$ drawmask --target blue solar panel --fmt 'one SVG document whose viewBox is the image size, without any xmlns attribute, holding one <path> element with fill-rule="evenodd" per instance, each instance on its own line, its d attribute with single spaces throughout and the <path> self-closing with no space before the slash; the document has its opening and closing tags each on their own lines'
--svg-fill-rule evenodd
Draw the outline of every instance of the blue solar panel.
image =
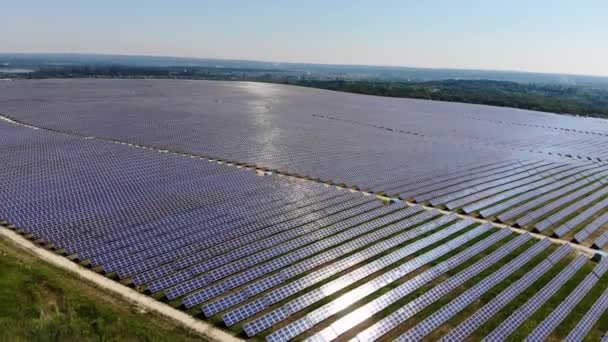
<svg viewBox="0 0 608 342">
<path fill-rule="evenodd" d="M 608 269 L 608 259 L 599 263 L 572 292 L 568 296 L 557 308 L 548 315 L 542 323 L 541 322 L 527 338 L 531 340 L 545 340 L 551 333 L 570 313 L 574 308 L 585 296 L 603 275 Z"/>
<path fill-rule="evenodd" d="M 484 279 L 449 303 L 415 326 L 400 336 L 397 340 L 401 341 L 422 339 L 466 307 L 475 301 L 485 293 L 508 277 L 524 265 L 529 262 L 531 258 L 542 250 L 542 244 L 536 249 L 532 248 L 523 253 L 516 258 L 499 269 L 491 275 Z M 562 258 L 571 251 L 571 247 L 564 245 L 550 256 L 545 262 L 550 264 L 557 261 Z M 551 244 L 545 240 L 545 248 Z"/>
<path fill-rule="evenodd" d="M 434 302 L 465 282 L 477 274 L 490 267 L 498 261 L 530 239 L 530 235 L 521 235 L 486 257 L 438 285 L 413 301 L 398 309 L 379 321 L 367 328 L 357 335 L 357 339 L 369 340 L 378 338 L 402 323 L 413 315 L 424 309 L 427 305 Z M 393 302 L 412 292 L 411 285 L 405 283 L 383 295 L 376 300 L 387 302 L 384 307 Z"/>
<path fill-rule="evenodd" d="M 321 300 L 345 287 L 397 262 L 421 249 L 450 235 L 464 228 L 460 223 L 446 229 L 419 241 L 368 264 L 363 268 L 358 269 L 344 275 L 305 294 L 288 302 L 285 306 L 290 308 L 294 313 L 314 303 Z M 375 290 L 381 284 L 393 281 L 402 276 L 412 271 L 412 265 L 417 265 L 415 268 L 419 267 L 415 262 L 409 262 L 397 268 L 387 272 L 378 278 L 365 285 L 367 289 L 366 291 Z M 483 232 L 483 228 L 465 235 L 456 241 L 465 241 Z M 265 315 L 253 321 L 265 320 L 268 324 L 277 322 L 272 322 L 264 319 Z M 447 245 L 443 252 L 447 252 L 451 246 Z M 258 329 L 266 327 L 256 323 Z M 339 305 L 346 305 L 346 301 L 342 301 Z M 349 300 L 355 300 L 352 295 Z M 471 224 L 469 221 L 465 226 Z M 249 322 L 244 325 L 253 324 Z"/>
<path fill-rule="evenodd" d="M 468 248 L 464 251 L 437 265 L 404 283 L 395 289 L 396 293 L 390 297 L 386 295 L 374 300 L 341 318 L 330 326 L 312 337 L 326 338 L 322 336 L 336 336 L 345 332 L 371 315 L 385 308 L 394 302 L 396 298 L 412 292 L 451 269 L 456 267 L 509 235 L 508 231 L 502 230 Z M 353 290 L 351 294 L 346 294 L 327 304 L 309 313 L 305 319 L 318 323 L 326 319 L 366 295 L 383 287 L 383 278 L 378 278 L 369 285 Z M 427 263 L 456 248 L 458 245 L 448 243 L 448 245 L 425 254 L 405 265 L 404 268 Z M 270 336 L 276 335 L 282 338 L 292 338 L 285 329 L 279 329 Z M 482 231 L 489 228 L 487 226 L 478 228 Z M 460 244 L 463 242 L 454 240 Z"/>
<path fill-rule="evenodd" d="M 488 340 L 504 339 L 513 333 L 524 321 L 541 307 L 553 294 L 560 289 L 563 284 L 567 281 L 585 264 L 586 258 L 583 256 L 579 256 L 574 260 L 561 272 L 546 285 L 542 289 L 515 312 L 513 313 L 485 338 Z"/>
<path fill-rule="evenodd" d="M 608 166 L 600 160 L 608 157 L 607 127 L 591 120 L 463 104 L 460 111 L 452 104 L 359 96 L 266 84 L 136 80 L 44 80 L 0 83 L 0 111 L 16 119 L 49 129 L 36 129 L 0 121 L 0 186 L 7 195 L 0 199 L 0 218 L 56 249 L 145 290 L 178 299 L 188 307 L 200 306 L 206 316 L 221 315 L 227 325 L 239 323 L 249 334 L 270 333 L 271 339 L 299 335 L 338 312 L 351 318 L 327 323 L 316 337 L 340 335 L 357 320 L 341 305 L 365 298 L 399 278 L 411 286 L 385 301 L 378 300 L 368 307 L 372 313 L 468 259 L 491 245 L 479 244 L 447 263 L 428 264 L 490 229 L 489 224 L 471 230 L 472 221 L 398 201 L 409 199 L 451 209 L 494 217 L 526 227 L 535 221 L 537 230 L 554 228 L 567 218 L 554 213 L 576 202 L 592 206 L 608 182 Z M 582 215 L 570 225 L 576 242 L 594 240 L 595 249 L 608 245 L 603 205 L 590 215 Z M 312 305 L 355 283 L 351 299 L 310 310 Z M 385 194 L 396 204 L 386 205 L 374 196 L 330 186 L 325 183 Z M 403 309 L 382 323 L 385 330 L 409 314 Z M 410 278 L 406 276 L 424 266 L 439 273 Z M 485 240 L 488 244 L 510 234 L 504 229 Z M 294 321 L 277 329 L 276 322 Z"/>
<path fill-rule="evenodd" d="M 600 318 L 600 316 L 604 314 L 608 308 L 608 289 L 606 289 L 602 295 L 598 299 L 570 333 L 565 340 L 570 341 L 579 341 L 584 339 L 593 326 Z"/>
</svg>

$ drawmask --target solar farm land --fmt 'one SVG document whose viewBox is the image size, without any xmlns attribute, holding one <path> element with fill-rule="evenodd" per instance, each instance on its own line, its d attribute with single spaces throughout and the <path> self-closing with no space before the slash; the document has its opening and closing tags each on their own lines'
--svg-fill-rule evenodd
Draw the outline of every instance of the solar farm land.
<svg viewBox="0 0 608 342">
<path fill-rule="evenodd" d="M 77 79 L 0 82 L 0 190 L 0 219 L 5 229 L 15 230 L 38 244 L 150 296 L 184 310 L 241 338 L 259 340 L 356 341 L 569 340 L 600 341 L 608 330 L 608 121 L 490 106 L 376 97 L 281 85 L 239 82 Z"/>
</svg>

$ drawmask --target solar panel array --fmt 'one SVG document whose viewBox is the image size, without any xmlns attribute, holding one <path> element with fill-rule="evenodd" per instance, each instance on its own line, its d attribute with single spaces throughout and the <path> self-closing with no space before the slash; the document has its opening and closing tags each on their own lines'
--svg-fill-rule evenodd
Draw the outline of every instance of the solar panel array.
<svg viewBox="0 0 608 342">
<path fill-rule="evenodd" d="M 560 236 L 562 221 L 556 222 L 548 217 L 569 206 L 578 205 L 574 212 L 588 207 L 576 201 L 592 193 L 605 191 L 608 181 L 607 126 L 601 120 L 577 118 L 544 113 L 484 106 L 401 99 L 389 99 L 266 84 L 226 82 L 128 80 L 45 80 L 41 81 L 8 82 L 0 85 L 0 112 L 20 122 L 79 135 L 148 146 L 158 149 L 182 152 L 347 186 L 517 225 L 600 249 L 606 248 L 606 224 L 579 234 L 592 219 L 583 215 L 574 220 L 564 236 Z M 602 213 L 608 212 L 607 202 L 594 203 Z"/>
<path fill-rule="evenodd" d="M 604 163 L 607 128 L 592 120 L 489 107 L 358 96 L 283 86 L 224 82 L 56 80 L 0 84 L 0 113 L 45 130 L 0 121 L 0 184 L 6 194 L 0 202 L 0 219 L 46 246 L 162 300 L 202 316 L 240 336 L 279 341 L 293 339 L 314 341 L 395 339 L 404 340 L 438 340 L 568 337 L 603 336 L 608 278 L 606 261 L 597 263 L 579 255 L 569 243 L 561 246 L 472 219 L 480 216 L 600 249 L 608 245 L 608 163 Z M 329 186 L 324 181 L 406 199 L 389 204 L 365 193 Z M 445 124 L 454 118 L 466 125 Z M 450 215 L 435 208 L 449 209 Z"/>
</svg>

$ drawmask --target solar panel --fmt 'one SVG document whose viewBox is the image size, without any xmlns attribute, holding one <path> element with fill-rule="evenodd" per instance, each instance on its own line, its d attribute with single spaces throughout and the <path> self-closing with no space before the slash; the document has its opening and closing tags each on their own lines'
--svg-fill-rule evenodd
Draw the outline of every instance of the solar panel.
<svg viewBox="0 0 608 342">
<path fill-rule="evenodd" d="M 586 209 L 581 213 L 555 229 L 554 234 L 560 237 L 575 229 L 579 225 L 590 218 L 594 215 L 608 206 L 608 199 L 600 202 Z"/>
<path fill-rule="evenodd" d="M 555 263 L 562 254 L 572 250 L 568 245 L 563 245 L 554 253 L 552 258 L 545 259 L 522 277 L 508 287 L 481 308 L 471 315 L 442 338 L 441 342 L 458 340 L 462 340 L 466 338 L 491 318 L 516 297 L 527 289 L 549 270 L 553 267 Z"/>
<path fill-rule="evenodd" d="M 192 274 L 201 273 L 226 264 L 232 261 L 274 246 L 275 248 L 257 258 L 258 262 L 270 258 L 273 254 L 284 253 L 291 249 L 293 245 L 299 247 L 308 243 L 310 239 L 322 238 L 324 234 L 328 234 L 350 226 L 373 218 L 374 213 L 379 215 L 392 211 L 398 207 L 388 206 L 370 212 L 366 211 L 378 207 L 376 203 L 368 202 L 366 204 L 342 211 L 334 215 L 324 217 L 311 223 L 307 223 L 290 229 L 291 224 L 287 225 L 270 226 L 264 229 L 263 235 L 244 236 L 230 241 L 223 246 L 217 246 L 213 249 L 200 247 L 200 252 L 178 260 L 172 268 L 174 271 L 173 276 L 184 275 L 180 280 L 184 281 L 192 277 Z M 178 283 L 178 280 L 161 279 L 150 283 L 150 289 L 155 292 Z M 297 237 L 300 232 L 309 234 L 307 239 L 295 239 L 281 245 L 281 241 Z M 236 246 L 244 244 L 248 241 L 254 244 L 252 249 L 250 244 L 240 248 Z M 219 255 L 213 259 L 213 254 Z M 414 212 L 413 208 L 410 212 Z"/>
<path fill-rule="evenodd" d="M 566 339 L 568 341 L 579 341 L 584 339 L 595 323 L 599 320 L 600 316 L 606 312 L 608 305 L 608 288 L 604 292 L 592 306 L 590 309 L 576 326 L 569 334 Z"/>
<path fill-rule="evenodd" d="M 427 171 L 421 176 L 411 180 L 404 185 L 392 186 L 385 189 L 385 192 L 402 194 L 403 198 L 412 199 L 414 196 L 422 194 L 451 185 L 477 178 L 489 175 L 515 167 L 522 164 L 516 161 L 511 160 L 509 161 L 495 162 L 487 164 L 485 163 L 477 166 L 473 165 L 448 172 Z"/>
<path fill-rule="evenodd" d="M 514 313 L 513 313 L 485 338 L 484 340 L 491 341 L 499 339 L 504 339 L 510 335 L 530 316 L 535 312 L 552 296 L 585 264 L 586 260 L 585 256 L 578 256 L 563 270 L 536 294 Z"/>
<path fill-rule="evenodd" d="M 608 243 L 608 231 L 606 231 L 593 243 L 593 247 L 599 249 L 601 249 L 605 247 Z"/>
<path fill-rule="evenodd" d="M 340 277 L 286 303 L 284 307 L 289 307 L 293 313 L 297 312 L 362 279 L 395 263 L 399 262 L 404 258 L 464 228 L 463 225 L 456 224 L 428 237 L 417 241 L 412 244 L 385 256 Z M 337 307 L 345 307 L 354 300 L 379 289 L 385 284 L 390 283 L 421 266 L 430 257 L 438 257 L 437 254 L 445 253 L 454 248 L 455 244 L 447 244 L 429 256 L 425 254 L 425 258 L 416 258 L 386 272 L 360 287 L 348 296 L 348 301 L 343 300 L 332 307 L 332 311 L 341 310 Z M 471 231 L 453 240 L 460 243 L 465 242 L 482 233 L 487 227 Z M 264 319 L 268 314 L 252 321 L 258 329 L 269 328 L 256 322 Z M 253 329 L 248 329 L 254 334 L 260 332 Z M 279 323 L 266 320 L 269 324 Z M 322 315 L 316 315 L 317 319 Z M 248 326 L 251 322 L 244 324 Z M 327 309 L 324 314 L 328 313 Z"/>
<path fill-rule="evenodd" d="M 517 224 L 521 226 L 524 226 L 541 217 L 557 209 L 582 196 L 586 195 L 590 192 L 596 189 L 600 186 L 597 182 L 589 186 L 585 187 L 557 200 L 550 203 L 546 204 L 539 208 L 535 210 L 516 220 Z"/>
<path fill-rule="evenodd" d="M 308 273 L 303 277 L 285 287 L 274 290 L 258 300 L 255 306 L 259 308 L 268 306 L 281 300 L 345 269 L 406 242 L 454 220 L 455 216 L 444 216 L 414 229 L 390 238 L 348 257 L 316 271 Z M 229 313 L 224 316 L 224 322 L 230 326 L 256 312 L 243 308 Z M 458 222 L 443 230 L 427 241 L 435 241 L 450 234 L 458 231 L 472 224 L 470 220 Z M 316 265 L 307 266 L 296 273 L 288 268 L 293 267 L 299 267 L 299 265 L 293 265 L 276 275 L 282 277 L 282 282 L 306 271 Z M 241 291 L 246 292 L 249 297 L 266 290 L 267 286 L 261 286 L 257 283 L 252 283 Z M 227 308 L 227 305 L 211 303 L 203 307 L 204 312 L 208 316 Z M 414 222 L 405 222 L 396 224 L 403 229 L 416 223 Z M 384 258 L 388 260 L 398 260 L 398 253 L 394 253 L 391 257 Z M 371 267 L 367 265 L 367 273 L 372 273 Z M 423 215 L 431 217 L 432 212 L 427 212 Z M 277 286 L 279 282 L 273 282 L 273 286 Z M 344 253 L 349 252 L 344 249 Z M 213 310 L 209 307 L 213 305 Z"/>
<path fill-rule="evenodd" d="M 429 334 L 435 329 L 477 299 L 487 291 L 505 279 L 518 269 L 523 266 L 545 249 L 552 245 L 549 241 L 543 240 L 527 250 L 486 278 L 465 292 L 453 301 L 436 312 L 397 338 L 396 340 L 401 341 L 418 340 Z M 555 258 L 560 258 L 569 252 L 569 248 L 562 248 L 552 255 Z"/>
<path fill-rule="evenodd" d="M 36 130 L 2 120 L 0 126 L 1 188 L 11 195 L 0 199 L 0 218 L 52 247 L 143 289 L 202 308 L 207 315 L 222 314 L 227 323 L 249 323 L 254 332 L 298 314 L 286 335 L 296 335 L 323 320 L 331 310 L 345 311 L 338 305 L 311 310 L 310 303 L 318 303 L 314 288 L 327 282 L 341 289 L 356 283 L 365 288 L 352 295 L 361 299 L 379 290 L 382 281 L 393 281 L 423 266 L 442 272 L 474 255 L 466 253 L 439 268 L 428 264 L 491 227 L 470 229 L 471 221 L 417 207 L 407 209 L 405 203 L 384 206 L 376 197 L 348 190 L 352 188 L 415 200 L 481 214 L 510 216 L 521 225 L 534 222 L 608 185 L 607 125 L 592 120 L 468 105 L 455 112 L 450 104 L 356 96 L 287 86 L 244 83 L 134 80 L 40 80 L 0 84 L 0 110 L 16 120 L 42 127 Z M 595 248 L 604 248 L 608 239 L 600 220 L 577 232 L 575 240 L 594 240 Z M 414 288 L 435 276 L 427 274 L 410 285 Z M 279 310 L 276 304 L 288 298 L 295 301 Z M 469 125 L 452 125 L 454 118 Z M 513 125 L 517 135 L 506 134 Z"/>
<path fill-rule="evenodd" d="M 587 184 L 589 183 L 585 180 L 582 180 L 553 192 L 548 193 L 533 200 L 525 203 L 521 206 L 512 209 L 498 216 L 501 221 L 506 222 L 539 206 L 547 202 L 558 198 L 567 193 Z M 534 212 L 529 214 L 534 214 L 534 217 L 539 217 L 549 211 L 554 209 L 544 209 L 545 207 L 550 208 L 546 206 L 538 209 Z M 526 220 L 519 224 L 522 225 L 527 224 L 533 220 L 533 218 L 528 218 L 528 214 L 521 219 L 525 218 Z M 596 183 L 590 187 L 589 192 L 599 187 L 600 185 Z M 571 200 L 577 197 L 567 197 Z M 582 193 L 578 196 L 581 196 L 585 193 Z"/>
<path fill-rule="evenodd" d="M 593 201 L 606 194 L 608 194 L 608 188 L 605 188 L 589 196 L 587 196 L 583 199 L 563 209 L 547 218 L 543 221 L 535 225 L 536 229 L 540 231 L 543 231 L 554 225 L 558 223 L 568 216 L 572 214 L 581 208 L 593 202 Z"/>
<path fill-rule="evenodd" d="M 452 257 L 400 285 L 393 294 L 386 294 L 352 311 L 336 321 L 330 326 L 315 335 L 317 337 L 323 337 L 328 340 L 327 336 L 337 336 L 342 334 L 367 318 L 390 305 L 400 297 L 405 296 L 448 271 L 460 265 L 497 242 L 509 236 L 508 230 L 501 230 Z M 319 317 L 314 321 L 319 322 L 324 319 L 337 312 L 334 307 L 342 308 L 340 298 L 335 300 L 336 304 L 330 303 L 317 310 L 312 312 Z M 325 313 L 321 317 L 320 313 Z"/>
<path fill-rule="evenodd" d="M 604 213 L 604 214 L 597 218 L 587 225 L 580 231 L 574 236 L 574 241 L 580 243 L 588 238 L 595 232 L 608 223 L 608 213 Z"/>
<path fill-rule="evenodd" d="M 438 285 L 424 294 L 398 309 L 361 332 L 357 336 L 357 338 L 366 340 L 377 339 L 423 309 L 429 304 L 434 302 L 479 273 L 491 266 L 511 252 L 516 248 L 530 239 L 530 235 L 521 235 L 469 267 Z M 380 300 L 387 299 L 391 303 L 401 298 L 403 294 L 412 292 L 400 286 L 380 297 Z"/>
<path fill-rule="evenodd" d="M 404 218 L 411 215 L 412 211 L 418 211 L 416 208 L 412 208 L 399 211 L 351 229 L 347 229 L 337 234 L 331 236 L 325 239 L 318 240 L 289 254 L 285 254 L 266 263 L 247 270 L 237 275 L 239 277 L 233 277 L 207 287 L 201 291 L 187 296 L 183 299 L 183 303 L 188 307 L 192 307 L 203 302 L 219 295 L 233 288 L 255 279 L 266 274 L 313 255 L 331 247 L 340 249 L 347 248 L 348 244 L 355 245 L 362 241 L 368 243 L 395 233 L 400 230 L 399 226 L 390 225 L 383 227 L 376 231 L 377 228 Z M 204 278 L 196 278 L 192 281 L 185 282 L 165 292 L 168 298 L 174 298 L 192 291 L 213 281 L 203 277 Z M 342 245 L 339 244 L 356 237 L 356 239 Z"/>
<path fill-rule="evenodd" d="M 534 175 L 534 176 L 526 178 L 516 181 L 510 182 L 504 185 L 493 187 L 489 189 L 482 191 L 476 193 L 450 202 L 446 204 L 446 207 L 452 210 L 466 205 L 467 204 L 471 203 L 510 189 L 519 187 L 523 186 L 526 187 L 530 187 L 533 183 L 541 180 L 539 176 Z"/>
<path fill-rule="evenodd" d="M 559 306 L 548 315 L 542 323 L 538 325 L 534 331 L 528 336 L 528 340 L 545 340 L 551 333 L 568 315 L 574 308 L 586 295 L 608 269 L 608 260 L 605 260 L 596 266 L 585 278 L 568 296 Z"/>
<path fill-rule="evenodd" d="M 459 203 L 454 201 L 456 200 L 483 190 L 507 183 L 514 183 L 513 187 L 518 186 L 520 180 L 530 176 L 526 171 L 533 169 L 535 166 L 531 166 L 518 170 L 509 172 L 502 177 L 498 176 L 495 180 L 485 183 L 478 184 L 471 186 L 473 184 L 461 184 L 458 186 L 464 190 L 435 198 L 431 200 L 431 205 L 437 205 L 443 203 L 454 202 L 451 207 L 455 207 Z M 539 177 L 532 176 L 531 181 L 539 180 Z M 555 166 L 549 164 L 542 166 L 547 168 Z M 462 204 L 466 204 L 469 199 L 465 199 Z"/>
<path fill-rule="evenodd" d="M 504 280 L 527 263 L 537 254 L 551 244 L 545 239 L 544 246 L 539 243 L 538 248 L 532 248 L 523 253 L 471 288 L 418 324 L 397 338 L 400 341 L 416 340 L 421 339 L 430 333 L 480 297 L 492 288 Z M 564 245 L 553 253 L 550 258 L 554 262 L 562 258 L 571 251 L 571 247 Z"/>
<path fill-rule="evenodd" d="M 466 213 L 471 213 L 483 208 L 487 207 L 495 203 L 504 201 L 509 198 L 523 193 L 529 196 L 528 198 L 532 197 L 533 195 L 541 193 L 541 190 L 532 190 L 538 187 L 549 184 L 548 189 L 557 188 L 560 184 L 552 185 L 559 182 L 555 182 L 550 178 L 545 178 L 532 183 L 517 187 L 513 189 L 509 189 L 503 192 L 496 192 L 485 199 L 476 201 L 463 207 L 463 211 Z M 513 200 L 509 206 L 520 202 Z M 491 212 L 492 211 L 487 211 L 486 213 Z M 547 192 L 547 189 L 543 190 Z"/>
</svg>

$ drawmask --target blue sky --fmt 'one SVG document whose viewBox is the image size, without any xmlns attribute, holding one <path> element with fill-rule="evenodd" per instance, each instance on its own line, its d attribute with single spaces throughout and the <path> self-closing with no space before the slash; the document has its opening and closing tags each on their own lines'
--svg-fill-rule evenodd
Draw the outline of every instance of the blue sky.
<svg viewBox="0 0 608 342">
<path fill-rule="evenodd" d="M 540 0 L 484 1 L 478 0 L 388 1 L 303 0 L 299 1 L 257 0 L 115 1 L 58 0 L 50 1 L 21 0 L 17 1 L 0 0 L 2 11 L 0 23 L 0 52 L 66 52 L 134 54 L 265 60 L 271 61 L 352 64 L 398 65 L 403 66 L 490 69 L 608 75 L 608 0 Z"/>
</svg>

